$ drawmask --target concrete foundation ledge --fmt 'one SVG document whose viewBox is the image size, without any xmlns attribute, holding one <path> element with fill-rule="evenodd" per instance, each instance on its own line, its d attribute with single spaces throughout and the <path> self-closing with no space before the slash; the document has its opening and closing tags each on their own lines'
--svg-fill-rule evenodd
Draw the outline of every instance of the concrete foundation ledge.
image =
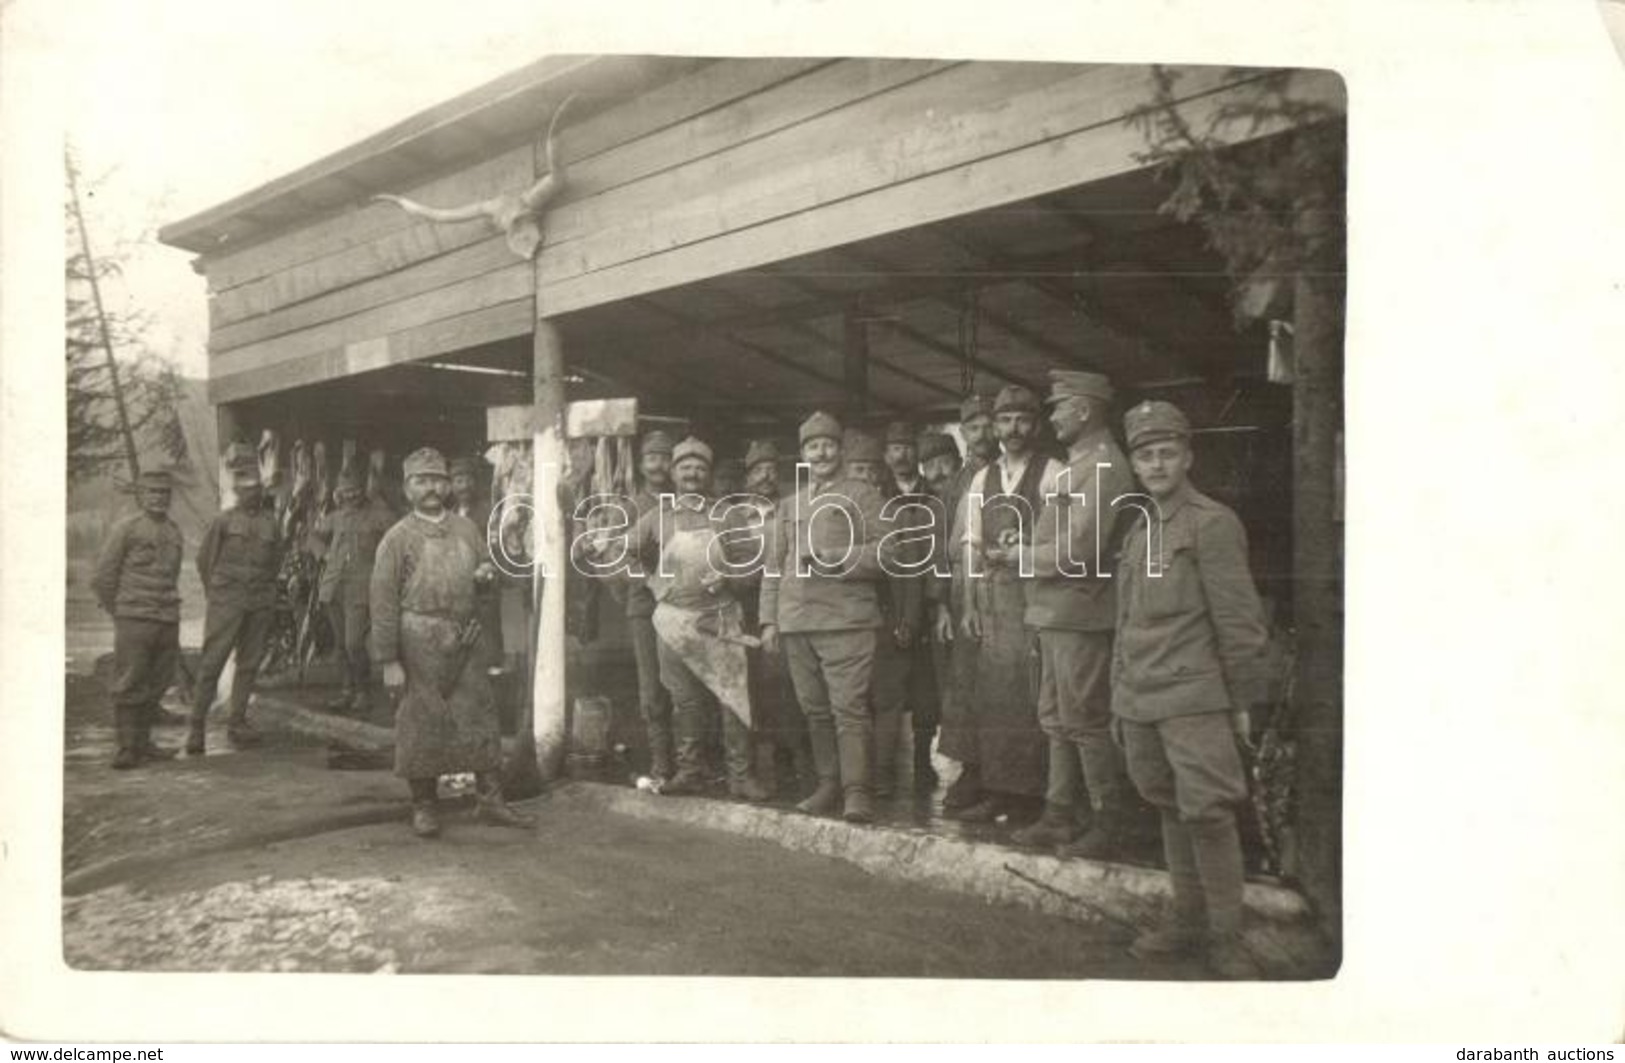
<svg viewBox="0 0 1625 1063">
<path fill-rule="evenodd" d="M 871 874 L 980 897 L 990 903 L 1013 904 L 1069 919 L 1119 927 L 1126 939 L 1164 919 L 1172 897 L 1167 875 L 1159 870 L 1097 861 L 1063 860 L 1051 855 L 937 835 L 915 828 L 851 825 L 837 819 L 811 817 L 783 809 L 701 798 L 668 798 L 601 783 L 572 782 L 554 790 L 557 799 L 606 812 L 724 831 L 850 862 Z M 1314 979 L 1333 976 L 1337 962 L 1312 921 L 1306 902 L 1296 891 L 1253 881 L 1245 889 L 1246 923 L 1244 940 L 1269 978 Z M 257 693 L 250 716 L 263 727 L 279 728 L 345 744 L 356 749 L 381 751 L 393 748 L 392 729 L 313 711 L 274 693 Z"/>
<path fill-rule="evenodd" d="M 1013 904 L 1068 919 L 1117 926 L 1127 939 L 1163 919 L 1171 899 L 1168 877 L 1161 871 L 1113 863 L 1060 859 L 1048 854 L 1022 852 L 998 845 L 937 836 L 915 829 L 884 826 L 860 826 L 780 809 L 700 798 L 667 798 L 604 784 L 574 782 L 555 791 L 555 800 L 622 815 L 726 831 L 771 842 L 790 849 L 842 859 L 874 875 L 976 896 L 990 903 Z M 1331 977 L 1336 968 L 1301 896 L 1285 888 L 1255 882 L 1247 884 L 1245 942 L 1269 978 L 1308 979 Z"/>
</svg>

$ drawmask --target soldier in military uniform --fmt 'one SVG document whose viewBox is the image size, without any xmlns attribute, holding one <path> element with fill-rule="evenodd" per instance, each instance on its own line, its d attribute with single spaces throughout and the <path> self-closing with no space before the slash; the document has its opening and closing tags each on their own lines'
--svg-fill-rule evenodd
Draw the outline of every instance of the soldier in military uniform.
<svg viewBox="0 0 1625 1063">
<path fill-rule="evenodd" d="M 973 696 L 981 650 L 978 640 L 960 635 L 966 599 L 964 544 L 964 499 L 972 479 L 998 455 L 999 447 L 993 426 L 993 401 L 984 395 L 967 396 L 960 407 L 960 431 L 968 448 L 964 464 L 941 493 L 950 530 L 944 544 L 951 567 L 951 580 L 939 580 L 933 591 L 936 598 L 934 632 L 936 642 L 945 647 L 948 660 L 946 681 L 941 684 L 939 752 L 961 764 L 960 773 L 944 794 L 943 809 L 953 811 L 974 806 L 983 799 Z"/>
<path fill-rule="evenodd" d="M 1187 478 L 1193 462 L 1188 419 L 1174 405 L 1158 401 L 1134 406 L 1124 420 L 1134 474 L 1155 503 L 1133 520 L 1117 571 L 1118 619 L 1112 670 L 1112 709 L 1134 786 L 1160 812 L 1164 849 L 1174 894 L 1173 920 L 1138 937 L 1130 951 L 1141 958 L 1204 952 L 1210 970 L 1224 978 L 1256 978 L 1257 968 L 1241 944 L 1243 863 L 1234 807 L 1249 795 L 1236 741 L 1247 741 L 1248 709 L 1262 698 L 1263 662 L 1268 640 L 1261 605 L 1249 572 L 1245 531 L 1234 512 L 1200 492 Z"/>
<path fill-rule="evenodd" d="M 870 760 L 873 726 L 869 696 L 878 629 L 882 626 L 879 596 L 882 497 L 872 485 L 843 476 L 840 422 L 821 411 L 810 416 L 800 427 L 801 456 L 811 480 L 780 506 L 768 540 L 760 604 L 762 646 L 769 654 L 784 651 L 802 712 L 807 720 L 819 785 L 797 808 L 811 814 L 832 814 L 839 806 L 849 822 L 868 822 L 873 819 Z"/>
<path fill-rule="evenodd" d="M 945 518 L 939 500 L 929 491 L 918 467 L 915 430 L 903 421 L 887 425 L 883 456 L 885 472 L 878 485 L 887 501 L 888 530 L 907 540 L 894 558 L 904 567 L 895 567 L 886 577 L 887 628 L 879 635 L 874 686 L 876 796 L 890 796 L 895 790 L 897 753 L 905 714 L 912 732 L 912 768 L 909 779 L 916 790 L 930 791 L 938 781 L 929 759 L 938 721 L 937 688 L 925 609 L 936 536 Z"/>
<path fill-rule="evenodd" d="M 217 694 L 218 680 L 228 659 L 235 654 L 236 666 L 230 697 L 227 738 L 235 749 L 259 744 L 259 735 L 247 721 L 247 709 L 273 625 L 282 546 L 275 517 L 264 504 L 258 464 L 250 459 L 238 461 L 232 468 L 232 483 L 236 498 L 235 505 L 215 517 L 204 533 L 195 564 L 206 594 L 205 632 L 186 748 L 189 755 L 204 754 L 207 713 Z"/>
<path fill-rule="evenodd" d="M 961 455 L 953 437 L 945 433 L 934 432 L 921 434 L 917 446 L 921 475 L 925 482 L 927 490 L 945 502 L 952 483 L 959 473 L 962 466 Z"/>
<path fill-rule="evenodd" d="M 1002 451 L 1000 458 L 973 477 L 965 499 L 963 543 L 966 557 L 965 614 L 961 632 L 981 643 L 971 711 L 976 725 L 982 801 L 955 810 L 956 817 L 985 823 L 1015 812 L 1021 804 L 1044 793 L 1046 740 L 1038 725 L 1031 642 L 1025 624 L 1026 594 L 1019 553 L 1030 541 L 1044 497 L 1053 491 L 1062 466 L 1035 451 L 1039 402 L 1028 388 L 1013 385 L 1002 389 L 994 403 L 995 425 Z"/>
<path fill-rule="evenodd" d="M 676 490 L 663 507 L 645 513 L 629 533 L 630 549 L 657 604 L 651 621 L 656 632 L 661 680 L 674 705 L 677 771 L 662 788 L 667 795 L 689 795 L 705 792 L 708 781 L 704 755 L 710 715 L 719 714 L 729 795 L 756 803 L 771 795 L 756 776 L 746 647 L 736 639 L 744 634 L 743 611 L 736 598 L 754 583 L 754 570 L 744 565 L 760 549 L 761 536 L 746 533 L 752 522 L 739 506 L 715 513 L 709 493 L 713 452 L 709 446 L 692 436 L 674 446 L 672 469 Z"/>
<path fill-rule="evenodd" d="M 669 696 L 661 682 L 657 638 L 652 619 L 656 603 L 652 593 L 645 584 L 639 582 L 631 585 L 611 584 L 618 594 L 624 586 L 626 617 L 636 665 L 640 714 L 644 720 L 651 761 L 650 775 L 662 782 L 671 778 L 674 770 L 674 747 L 672 727 L 672 707 Z M 671 472 L 673 441 L 668 433 L 655 429 L 644 436 L 639 447 L 640 485 L 632 500 L 634 523 L 645 514 L 659 509 L 659 495 L 672 491 Z"/>
<path fill-rule="evenodd" d="M 1040 651 L 1039 724 L 1048 741 L 1048 782 L 1042 819 L 1012 836 L 1017 844 L 1061 848 L 1062 855 L 1105 859 L 1119 851 L 1125 826 L 1125 783 L 1121 755 L 1112 740 L 1110 678 L 1112 635 L 1116 620 L 1111 568 L 1115 563 L 1117 540 L 1113 533 L 1119 512 L 1111 501 L 1135 489 L 1127 461 L 1112 438 L 1108 417 L 1114 392 L 1109 379 L 1101 374 L 1052 370 L 1051 419 L 1058 440 L 1067 448 L 1067 461 L 1056 489 L 1045 498 L 1027 561 L 1034 577 L 1026 583 L 1026 625 L 1035 631 Z M 1092 814 L 1088 832 L 1075 840 L 1075 809 L 1080 779 L 1086 784 Z"/>
<path fill-rule="evenodd" d="M 313 534 L 325 551 L 318 591 L 319 601 L 327 607 L 339 657 L 343 663 L 343 688 L 341 694 L 326 705 L 330 710 L 365 715 L 370 711 L 368 642 L 370 631 L 369 582 L 379 543 L 397 516 L 379 499 L 366 499 L 360 473 L 349 466 L 341 471 L 334 495 L 339 507 L 319 520 Z"/>
<path fill-rule="evenodd" d="M 152 469 L 138 475 L 135 493 L 140 510 L 114 524 L 98 558 L 91 586 L 101 607 L 114 618 L 114 670 L 111 692 L 118 749 L 111 766 L 121 770 L 134 768 L 144 760 L 173 758 L 175 751 L 153 744 L 150 731 L 160 710 L 160 700 L 171 683 L 179 655 L 179 605 L 178 580 L 183 542 L 179 529 L 168 516 L 172 486 L 170 472 Z"/>
<path fill-rule="evenodd" d="M 505 804 L 500 789 L 501 750 L 499 724 L 486 673 L 473 663 L 477 640 L 470 637 L 476 618 L 475 584 L 494 581 L 495 569 L 486 554 L 486 539 L 469 519 L 447 510 L 450 482 L 444 457 L 430 447 L 407 456 L 403 469 L 412 512 L 389 529 L 380 542 L 370 584 L 372 658 L 380 665 L 385 688 L 401 695 L 396 711 L 395 774 L 407 780 L 413 801 L 412 829 L 419 837 L 433 837 L 441 831 L 437 803 L 437 776 L 467 772 L 475 774 L 478 819 L 500 826 L 527 827 L 531 821 Z"/>
</svg>

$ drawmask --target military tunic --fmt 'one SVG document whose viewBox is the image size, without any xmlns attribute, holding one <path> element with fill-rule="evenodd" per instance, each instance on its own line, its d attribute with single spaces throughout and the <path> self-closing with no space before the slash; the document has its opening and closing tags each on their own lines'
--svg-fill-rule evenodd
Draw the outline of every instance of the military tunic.
<svg viewBox="0 0 1625 1063">
<path fill-rule="evenodd" d="M 178 631 L 180 598 L 177 587 L 183 544 L 180 530 L 169 517 L 136 513 L 115 523 L 99 555 L 91 585 L 101 607 L 115 619 L 114 671 L 111 695 L 115 706 L 153 712 L 172 681 L 179 654 Z"/>
<path fill-rule="evenodd" d="M 871 735 L 872 721 L 869 699 L 877 631 L 882 625 L 879 582 L 883 574 L 879 561 L 882 497 L 870 483 L 841 477 L 828 484 L 813 484 L 780 503 L 769 532 L 760 599 L 760 623 L 778 627 L 799 705 L 810 723 L 832 717 L 839 733 Z M 808 564 L 815 547 L 824 555 L 850 548 L 840 573 L 816 571 Z"/>
<path fill-rule="evenodd" d="M 872 692 L 876 734 L 876 778 L 882 792 L 889 791 L 901 726 L 906 713 L 917 740 L 929 745 L 938 722 L 937 688 L 925 609 L 927 588 L 936 580 L 929 570 L 919 571 L 913 566 L 933 563 L 944 517 L 941 502 L 917 480 L 906 488 L 896 487 L 885 504 L 893 517 L 888 532 L 911 540 L 898 551 L 894 562 L 909 564 L 907 573 L 896 569 L 885 577 L 882 599 L 884 626 L 877 639 Z M 929 541 L 913 542 L 916 537 L 929 537 Z"/>
<path fill-rule="evenodd" d="M 1146 800 L 1189 823 L 1224 815 L 1227 805 L 1247 797 L 1246 784 L 1227 713 L 1261 700 L 1264 656 L 1268 639 L 1260 603 L 1248 570 L 1245 531 L 1233 511 L 1187 485 L 1174 498 L 1160 503 L 1155 541 L 1144 517 L 1137 518 L 1125 542 L 1117 571 L 1118 619 L 1112 673 L 1112 711 L 1121 721 L 1129 774 Z"/>
<path fill-rule="evenodd" d="M 1094 806 L 1114 805 L 1120 796 L 1122 772 L 1120 756 L 1110 736 L 1111 710 L 1110 668 L 1116 615 L 1112 573 L 1118 548 L 1119 510 L 1112 507 L 1112 500 L 1135 490 L 1128 461 L 1108 435 L 1068 460 L 1055 490 L 1047 494 L 1034 536 L 1032 555 L 1034 578 L 1026 584 L 1026 624 L 1037 632 L 1041 662 L 1037 709 L 1040 728 L 1051 740 L 1076 746 Z M 1074 795 L 1057 790 L 1045 796 L 1052 805 L 1071 805 Z M 1065 788 L 1052 770 L 1052 786 Z"/>
<path fill-rule="evenodd" d="M 379 668 L 399 662 L 405 670 L 406 686 L 396 711 L 395 774 L 408 779 L 432 778 L 445 773 L 497 771 L 501 765 L 500 730 L 488 679 L 482 668 L 473 666 L 474 651 L 459 648 L 459 636 L 476 612 L 474 571 L 485 558 L 484 539 L 467 518 L 448 512 L 437 522 L 414 512 L 401 520 L 382 537 L 371 579 L 372 655 Z"/>
<path fill-rule="evenodd" d="M 231 694 L 231 720 L 242 721 L 272 630 L 281 547 L 275 516 L 264 507 L 249 512 L 236 507 L 220 513 L 206 529 L 195 563 L 207 598 L 203 649 L 200 658 L 197 694 L 193 709 L 193 719 L 200 722 L 215 699 L 220 675 L 228 659 L 236 653 L 236 675 Z"/>
</svg>

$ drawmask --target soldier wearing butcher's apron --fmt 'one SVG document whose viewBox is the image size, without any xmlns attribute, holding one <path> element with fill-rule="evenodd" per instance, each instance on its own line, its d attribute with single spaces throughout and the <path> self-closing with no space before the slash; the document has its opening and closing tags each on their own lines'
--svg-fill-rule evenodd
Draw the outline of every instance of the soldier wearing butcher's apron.
<svg viewBox="0 0 1625 1063">
<path fill-rule="evenodd" d="M 656 633 L 660 679 L 674 706 L 676 772 L 662 789 L 670 795 L 699 794 L 706 789 L 704 748 L 712 714 L 719 713 L 729 794 L 740 799 L 759 803 L 771 795 L 756 776 L 743 611 L 737 596 L 754 584 L 746 562 L 760 550 L 760 531 L 753 531 L 745 506 L 716 508 L 710 496 L 712 449 L 692 436 L 674 446 L 672 469 L 675 491 L 660 506 L 642 515 L 630 533 L 630 548 L 656 605 L 650 620 Z"/>
<path fill-rule="evenodd" d="M 385 687 L 397 695 L 395 773 L 408 781 L 413 803 L 412 830 L 422 838 L 438 835 L 437 783 L 439 775 L 472 772 L 476 778 L 477 818 L 501 826 L 528 827 L 531 821 L 505 804 L 500 791 L 501 754 L 499 725 L 487 675 L 475 660 L 480 636 L 476 612 L 476 585 L 493 581 L 496 572 L 487 555 L 484 536 L 467 518 L 447 510 L 450 482 L 446 463 L 440 452 L 424 447 L 404 460 L 405 487 L 412 511 L 387 532 L 379 546 L 370 586 L 372 658 L 380 666 Z"/>
</svg>

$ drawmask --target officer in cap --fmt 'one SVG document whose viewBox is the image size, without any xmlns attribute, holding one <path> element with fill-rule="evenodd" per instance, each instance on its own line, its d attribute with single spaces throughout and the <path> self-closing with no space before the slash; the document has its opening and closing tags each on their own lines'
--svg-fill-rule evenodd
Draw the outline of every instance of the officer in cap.
<svg viewBox="0 0 1625 1063">
<path fill-rule="evenodd" d="M 973 806 L 982 800 L 979 762 L 980 754 L 971 696 L 976 681 L 981 647 L 978 640 L 958 635 L 965 618 L 964 609 L 967 593 L 965 558 L 963 549 L 966 516 L 964 499 L 972 480 L 998 455 L 999 447 L 993 426 L 994 403 L 990 397 L 976 394 L 964 398 L 959 411 L 959 431 L 966 444 L 965 462 L 941 493 L 948 520 L 948 534 L 943 544 L 950 563 L 950 577 L 939 578 L 932 594 L 935 602 L 934 640 L 945 649 L 947 675 L 941 687 L 939 752 L 961 764 L 960 774 L 944 793 L 944 809 L 954 810 Z"/>
<path fill-rule="evenodd" d="M 139 510 L 114 523 L 98 557 L 91 584 L 98 602 L 114 619 L 114 670 L 111 691 L 118 747 L 112 767 L 122 770 L 136 767 L 144 760 L 173 758 L 176 751 L 153 744 L 150 731 L 160 711 L 160 700 L 170 685 L 178 659 L 179 592 L 178 583 L 183 541 L 179 529 L 169 517 L 173 477 L 166 469 L 144 470 L 137 478 L 135 493 Z"/>
<path fill-rule="evenodd" d="M 1125 785 L 1121 755 L 1111 738 L 1110 654 L 1116 617 L 1111 572 L 1119 539 L 1114 532 L 1119 512 L 1112 501 L 1135 490 L 1128 463 L 1112 436 L 1109 417 L 1114 391 L 1108 378 L 1096 373 L 1052 370 L 1050 421 L 1068 456 L 1060 481 L 1045 499 L 1030 551 L 1033 577 L 1026 585 L 1026 625 L 1037 632 L 1040 661 L 1038 722 L 1048 741 L 1048 781 L 1041 820 L 1012 836 L 1018 844 L 1049 848 L 1060 846 L 1063 855 L 1099 859 L 1117 854 L 1125 827 Z M 1086 783 L 1091 816 L 1088 832 L 1076 839 L 1075 816 L 1080 781 Z"/>
<path fill-rule="evenodd" d="M 334 497 L 338 507 L 318 520 L 313 537 L 325 547 L 317 597 L 327 609 L 343 671 L 343 692 L 326 706 L 336 712 L 352 712 L 365 716 L 370 709 L 368 644 L 370 629 L 370 580 L 378 544 L 397 518 L 380 499 L 367 499 L 361 474 L 354 466 L 346 466 L 340 473 Z"/>
<path fill-rule="evenodd" d="M 1236 742 L 1248 742 L 1248 709 L 1261 698 L 1267 635 L 1261 605 L 1249 572 L 1245 530 L 1233 511 L 1197 490 L 1187 477 L 1193 463 L 1189 422 L 1170 402 L 1153 401 L 1134 406 L 1124 418 L 1132 468 L 1151 501 L 1132 521 L 1117 571 L 1117 627 L 1112 670 L 1112 709 L 1135 787 L 1160 813 L 1165 855 L 1173 889 L 1173 920 L 1137 938 L 1130 951 L 1139 958 L 1203 953 L 1212 972 L 1224 978 L 1257 978 L 1257 967 L 1241 944 L 1243 864 L 1234 807 L 1249 795 Z"/>
<path fill-rule="evenodd" d="M 818 411 L 800 426 L 801 459 L 797 493 L 780 505 L 768 539 L 760 601 L 761 639 L 767 653 L 784 652 L 800 706 L 807 720 L 819 783 L 814 793 L 796 807 L 805 813 L 830 815 L 839 807 L 849 822 L 870 822 L 873 817 L 870 756 L 874 730 L 869 699 L 877 633 L 882 626 L 879 582 L 882 497 L 872 484 L 843 475 L 842 427 L 835 417 Z"/>
<path fill-rule="evenodd" d="M 961 635 L 981 643 L 970 708 L 976 727 L 979 772 L 972 780 L 979 790 L 972 805 L 953 804 L 952 814 L 967 821 L 990 822 L 1042 797 L 1046 780 L 1044 761 L 1046 743 L 1037 721 L 1036 692 L 1032 689 L 1029 638 L 1025 625 L 1026 598 L 1020 552 L 1030 541 L 1045 496 L 1053 490 L 1063 466 L 1035 451 L 1040 409 L 1037 396 L 1028 388 L 1012 385 L 1001 390 L 994 404 L 994 422 L 1001 449 L 1000 457 L 973 477 L 965 499 L 963 548 L 967 570 Z"/>
<path fill-rule="evenodd" d="M 412 830 L 422 838 L 440 833 L 436 788 L 439 775 L 472 772 L 475 776 L 478 819 L 495 825 L 527 828 L 531 821 L 504 803 L 500 787 L 501 752 L 499 723 L 485 669 L 470 665 L 475 654 L 476 586 L 496 578 L 483 535 L 467 518 L 449 511 L 450 480 L 445 459 L 436 449 L 420 448 L 405 459 L 403 470 L 411 512 L 387 531 L 379 546 L 370 584 L 372 656 L 380 667 L 385 687 L 399 696 L 395 722 L 395 774 L 407 780 L 413 801 Z"/>
<path fill-rule="evenodd" d="M 230 693 L 227 738 L 234 749 L 257 745 L 261 738 L 247 721 L 248 705 L 273 627 L 277 589 L 276 584 L 283 548 L 275 516 L 264 502 L 258 462 L 244 455 L 233 464 L 231 482 L 236 502 L 212 521 L 204 532 L 195 564 L 206 595 L 205 631 L 186 749 L 189 755 L 204 754 L 207 714 L 217 694 L 219 678 L 228 659 L 235 655 L 235 672 Z"/>
</svg>

